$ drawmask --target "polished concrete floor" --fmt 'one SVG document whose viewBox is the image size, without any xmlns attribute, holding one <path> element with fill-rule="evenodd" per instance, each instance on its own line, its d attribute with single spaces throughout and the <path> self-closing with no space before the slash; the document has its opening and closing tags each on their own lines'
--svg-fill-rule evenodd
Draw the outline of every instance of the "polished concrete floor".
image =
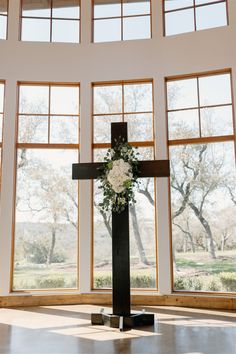
<svg viewBox="0 0 236 354">
<path fill-rule="evenodd" d="M 99 312 L 100 308 L 96 306 L 78 305 L 72 306 L 59 306 L 10 309 L 0 309 L 0 354 L 109 354 L 117 353 L 122 354 L 236 354 L 236 312 L 201 310 L 184 308 L 166 307 L 146 307 L 146 311 L 155 312 L 155 327 L 134 329 L 123 332 L 102 326 L 90 326 L 90 312 Z M 104 310 L 110 312 L 109 307 Z"/>
</svg>

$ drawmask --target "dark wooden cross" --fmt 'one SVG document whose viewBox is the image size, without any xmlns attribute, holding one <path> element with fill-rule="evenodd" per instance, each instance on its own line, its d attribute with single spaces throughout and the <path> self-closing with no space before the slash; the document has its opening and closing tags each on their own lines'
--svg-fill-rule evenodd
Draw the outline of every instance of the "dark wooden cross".
<svg viewBox="0 0 236 354">
<path fill-rule="evenodd" d="M 130 300 L 130 265 L 129 242 L 129 207 L 126 206 L 125 210 L 119 214 L 112 211 L 112 294 L 113 314 L 104 319 L 102 315 L 96 317 L 92 315 L 92 323 L 97 324 L 103 324 L 108 322 L 113 327 L 120 327 L 115 317 L 122 317 L 125 326 L 132 327 L 136 325 L 149 324 L 153 324 L 154 320 L 154 315 L 148 317 L 148 314 L 139 316 L 131 315 Z M 138 177 L 165 177 L 169 176 L 169 160 L 153 160 L 151 161 L 139 161 L 138 168 Z M 94 179 L 98 178 L 103 163 L 97 163 L 85 163 L 73 164 L 72 171 L 72 178 L 76 180 L 81 179 Z M 127 142 L 127 123 L 111 123 L 111 147 L 114 148 L 117 140 L 121 138 L 125 142 Z"/>
</svg>

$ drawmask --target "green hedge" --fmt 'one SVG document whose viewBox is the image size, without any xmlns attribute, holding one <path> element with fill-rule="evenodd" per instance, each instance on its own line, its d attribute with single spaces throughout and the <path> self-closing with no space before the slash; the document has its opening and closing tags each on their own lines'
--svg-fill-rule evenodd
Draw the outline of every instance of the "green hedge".
<svg viewBox="0 0 236 354">
<path fill-rule="evenodd" d="M 236 273 L 223 272 L 216 275 L 194 276 L 179 276 L 175 277 L 175 290 L 205 291 L 223 291 L 236 292 Z M 15 278 L 14 283 L 16 289 L 33 289 L 68 288 L 74 288 L 76 285 L 76 280 L 73 276 L 67 277 L 61 275 L 35 276 L 30 275 L 21 278 Z M 156 288 L 155 280 L 152 276 L 143 274 L 131 274 L 131 288 Z M 94 287 L 97 289 L 112 288 L 112 277 L 108 274 L 99 274 L 94 277 Z"/>
<path fill-rule="evenodd" d="M 130 278 L 132 288 L 154 288 L 156 287 L 155 280 L 154 278 L 148 275 L 142 275 L 136 274 L 138 275 L 131 275 L 131 280 Z M 111 288 L 112 286 L 112 279 L 111 275 L 96 275 L 94 278 L 94 286 L 96 289 L 107 288 Z"/>
<path fill-rule="evenodd" d="M 180 290 L 201 291 L 199 290 L 206 291 L 225 291 L 236 292 L 236 273 L 222 272 L 217 275 L 207 276 L 177 276 L 175 279 L 175 290 Z"/>
<path fill-rule="evenodd" d="M 36 288 L 40 289 L 57 288 L 64 288 L 65 286 L 65 279 L 62 277 L 48 277 L 46 278 L 37 278 L 35 282 L 36 284 Z"/>
<path fill-rule="evenodd" d="M 219 274 L 219 278 L 224 287 L 227 291 L 236 292 L 236 273 L 224 272 Z"/>
</svg>

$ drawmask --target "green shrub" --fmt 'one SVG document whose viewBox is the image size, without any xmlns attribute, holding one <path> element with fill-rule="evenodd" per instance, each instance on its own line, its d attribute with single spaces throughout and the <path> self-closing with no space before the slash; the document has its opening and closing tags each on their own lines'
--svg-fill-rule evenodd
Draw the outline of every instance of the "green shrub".
<svg viewBox="0 0 236 354">
<path fill-rule="evenodd" d="M 236 273 L 224 272 L 219 274 L 219 278 L 223 286 L 227 291 L 236 292 Z"/>
<path fill-rule="evenodd" d="M 209 275 L 206 275 L 202 276 L 181 276 L 183 277 L 177 276 L 175 279 L 175 290 L 199 291 L 201 290 L 208 291 L 221 291 L 222 289 L 222 285 L 218 276 L 219 275 L 207 276 Z"/>
<path fill-rule="evenodd" d="M 156 287 L 156 283 L 154 278 L 149 275 L 142 275 L 138 274 L 136 275 L 131 275 L 131 280 L 130 278 L 131 283 L 131 287 L 134 288 L 154 288 Z"/>
<path fill-rule="evenodd" d="M 179 276 L 175 278 L 174 286 L 175 290 L 185 290 L 185 282 L 183 277 L 179 277 Z"/>
<path fill-rule="evenodd" d="M 188 283 L 187 282 L 188 287 L 192 290 L 196 290 L 197 291 L 202 290 L 203 286 L 203 283 L 201 278 L 196 276 L 197 277 L 190 277 L 187 279 Z"/>
<path fill-rule="evenodd" d="M 64 263 L 66 260 L 66 256 L 64 252 L 60 251 L 58 252 L 54 252 L 53 256 L 52 257 L 52 263 Z"/>
<path fill-rule="evenodd" d="M 96 289 L 105 288 L 111 288 L 112 286 L 112 279 L 111 275 L 98 275 L 94 277 L 94 286 Z"/>
<path fill-rule="evenodd" d="M 24 242 L 24 248 L 25 256 L 27 259 L 27 261 L 32 263 L 39 264 L 45 264 L 47 260 L 48 248 L 48 247 L 43 239 L 39 241 L 38 242 L 34 241 L 33 242 L 27 241 Z"/>
<path fill-rule="evenodd" d="M 48 278 L 43 277 L 41 278 L 36 278 L 36 288 L 40 289 L 55 288 L 64 288 L 65 286 L 65 279 L 62 277 L 46 277 Z"/>
<path fill-rule="evenodd" d="M 130 279 L 132 288 L 155 288 L 156 284 L 155 283 L 155 279 L 152 277 L 148 275 L 134 274 L 132 274 Z M 96 275 L 94 278 L 94 287 L 98 289 L 103 288 L 111 288 L 112 286 L 112 279 L 111 275 Z"/>
<path fill-rule="evenodd" d="M 222 287 L 219 279 L 218 276 L 214 275 L 216 276 L 209 277 L 205 277 L 204 285 L 203 286 L 204 290 L 209 291 L 221 291 L 221 289 Z"/>
<path fill-rule="evenodd" d="M 178 276 L 179 277 L 176 277 L 174 285 L 175 286 L 175 290 L 188 290 L 197 291 L 202 290 L 203 286 L 203 281 L 202 277 L 194 276 L 196 277 L 190 276 L 186 276 L 182 277 Z"/>
</svg>

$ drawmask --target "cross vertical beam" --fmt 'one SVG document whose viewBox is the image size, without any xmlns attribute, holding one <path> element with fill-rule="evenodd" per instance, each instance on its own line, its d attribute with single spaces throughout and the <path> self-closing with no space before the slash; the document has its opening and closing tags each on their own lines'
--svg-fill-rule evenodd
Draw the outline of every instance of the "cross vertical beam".
<svg viewBox="0 0 236 354">
<path fill-rule="evenodd" d="M 130 267 L 129 224 L 129 208 L 130 207 L 126 206 L 125 210 L 119 214 L 112 211 L 112 264 L 113 302 L 113 315 L 123 316 L 130 315 Z M 127 142 L 127 124 L 119 125 L 112 123 L 111 126 L 111 142 L 112 148 L 114 148 L 117 140 L 121 138 L 125 142 Z"/>
<path fill-rule="evenodd" d="M 154 325 L 154 314 L 150 314 L 142 312 L 136 314 L 130 313 L 130 263 L 129 250 L 130 246 L 129 241 L 129 207 L 127 206 L 124 211 L 119 214 L 112 212 L 112 256 L 113 302 L 113 314 L 105 314 L 102 312 L 98 314 L 91 314 L 91 318 L 92 324 L 99 325 L 108 325 L 115 328 L 132 328 L 136 326 Z M 167 177 L 170 175 L 169 160 L 154 161 L 138 161 L 138 177 Z M 72 174 L 72 178 L 76 180 L 81 179 L 95 179 L 99 177 L 101 169 L 105 163 L 97 162 L 95 163 L 85 163 L 73 164 Z M 112 123 L 111 136 L 112 140 L 111 145 L 113 149 L 116 144 L 116 140 L 123 139 L 124 142 L 127 142 L 127 123 Z"/>
</svg>

